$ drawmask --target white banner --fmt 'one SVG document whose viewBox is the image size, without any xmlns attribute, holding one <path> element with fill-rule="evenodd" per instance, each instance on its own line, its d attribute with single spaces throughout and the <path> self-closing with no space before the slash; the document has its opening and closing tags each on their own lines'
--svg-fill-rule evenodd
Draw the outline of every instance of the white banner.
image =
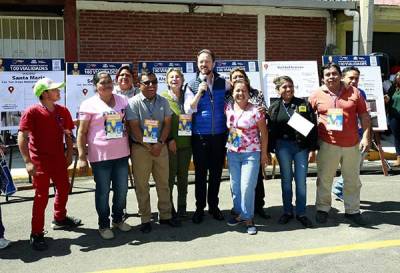
<svg viewBox="0 0 400 273">
<path fill-rule="evenodd" d="M 262 69 L 263 89 L 264 95 L 267 101 L 268 106 L 271 98 L 278 98 L 279 96 L 275 89 L 275 85 L 273 82 L 274 79 L 279 76 L 289 76 L 294 81 L 295 97 L 307 97 L 320 86 L 319 82 L 317 62 L 315 61 L 272 61 L 270 62 L 262 62 Z"/>
</svg>

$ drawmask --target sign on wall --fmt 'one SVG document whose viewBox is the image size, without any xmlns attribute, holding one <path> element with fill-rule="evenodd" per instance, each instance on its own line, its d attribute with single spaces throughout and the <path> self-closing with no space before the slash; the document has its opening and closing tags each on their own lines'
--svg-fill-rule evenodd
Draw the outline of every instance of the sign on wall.
<svg viewBox="0 0 400 273">
<path fill-rule="evenodd" d="M 323 64 L 330 62 L 334 62 L 340 66 L 342 70 L 346 67 L 353 66 L 357 67 L 360 71 L 360 78 L 358 87 L 366 93 L 368 107 L 370 111 L 371 120 L 373 129 L 378 131 L 387 130 L 387 125 L 385 107 L 383 95 L 383 90 L 381 73 L 381 69 L 379 65 L 379 58 L 376 56 L 323 56 L 322 59 Z"/>
<path fill-rule="evenodd" d="M 275 85 L 273 82 L 274 79 L 279 76 L 289 76 L 293 80 L 294 84 L 295 96 L 298 97 L 307 97 L 320 86 L 319 84 L 318 69 L 316 61 L 272 61 L 268 62 L 262 62 L 262 68 L 263 90 L 265 98 L 268 98 L 267 103 L 269 105 L 270 100 L 279 97 L 278 93 L 276 92 Z"/>
<path fill-rule="evenodd" d="M 139 76 L 144 71 L 149 71 L 153 72 L 156 76 L 158 80 L 158 86 L 157 93 L 160 93 L 168 89 L 166 79 L 166 72 L 171 68 L 176 68 L 181 70 L 184 76 L 185 81 L 183 84 L 187 83 L 196 78 L 196 63 L 192 61 L 142 61 L 138 63 L 138 72 Z"/>
<path fill-rule="evenodd" d="M 38 98 L 33 93 L 33 85 L 40 79 L 46 77 L 50 78 L 56 82 L 63 82 L 65 66 L 63 59 L 0 59 L 0 110 L 1 116 L 0 131 L 5 130 L 10 130 L 14 131 L 18 129 L 19 122 L 23 111 L 31 105 L 39 102 Z M 65 103 L 65 96 L 63 90 L 61 90 L 61 100 L 57 103 L 64 105 Z"/>
<path fill-rule="evenodd" d="M 93 84 L 93 75 L 100 71 L 104 71 L 108 72 L 111 76 L 113 80 L 115 80 L 115 76 L 119 68 L 124 65 L 128 65 L 132 66 L 132 64 L 127 62 L 121 63 L 111 62 L 113 63 L 87 62 L 77 62 L 73 63 L 67 63 L 66 84 L 66 105 L 72 115 L 73 119 L 77 119 L 77 115 L 81 102 L 95 94 L 95 88 Z"/>
<path fill-rule="evenodd" d="M 259 62 L 254 60 L 248 61 L 244 60 L 246 61 L 216 61 L 214 70 L 227 80 L 229 80 L 230 71 L 235 68 L 240 68 L 244 69 L 250 81 L 251 88 L 252 87 L 256 89 L 261 90 L 261 80 L 259 66 Z"/>
</svg>

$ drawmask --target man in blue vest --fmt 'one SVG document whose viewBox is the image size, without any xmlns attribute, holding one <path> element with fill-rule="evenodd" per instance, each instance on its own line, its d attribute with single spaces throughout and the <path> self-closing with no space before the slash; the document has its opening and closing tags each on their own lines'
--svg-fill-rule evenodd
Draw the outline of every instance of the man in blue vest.
<svg viewBox="0 0 400 273">
<path fill-rule="evenodd" d="M 192 219 L 194 223 L 201 223 L 203 220 L 206 203 L 208 203 L 209 212 L 216 220 L 223 220 L 224 217 L 218 206 L 219 201 L 218 196 L 222 172 L 226 151 L 225 147 L 227 136 L 226 119 L 224 113 L 224 98 L 226 91 L 230 89 L 230 83 L 213 71 L 215 63 L 215 54 L 206 48 L 198 52 L 197 57 L 198 74 L 195 80 L 191 81 L 187 86 L 185 93 L 185 102 L 184 104 L 185 112 L 192 115 L 192 143 L 193 157 L 195 169 L 195 186 L 196 210 Z M 207 181 L 208 183 L 208 196 L 207 193 Z"/>
</svg>

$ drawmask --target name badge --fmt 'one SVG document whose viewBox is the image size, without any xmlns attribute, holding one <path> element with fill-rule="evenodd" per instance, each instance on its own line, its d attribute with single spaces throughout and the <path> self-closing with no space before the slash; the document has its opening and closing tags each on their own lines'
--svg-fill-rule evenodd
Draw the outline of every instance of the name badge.
<svg viewBox="0 0 400 273">
<path fill-rule="evenodd" d="M 342 131 L 343 129 L 343 109 L 337 108 L 332 108 L 327 110 L 327 130 L 336 131 Z"/>
<path fill-rule="evenodd" d="M 239 148 L 241 144 L 242 138 L 242 129 L 232 128 L 229 130 L 229 133 L 226 147 L 233 151 L 238 151 Z"/>
<path fill-rule="evenodd" d="M 181 114 L 180 116 L 179 114 L 178 132 L 178 136 L 191 136 L 192 134 L 192 117 L 191 115 Z"/>
<path fill-rule="evenodd" d="M 299 108 L 299 113 L 303 113 L 307 112 L 307 107 L 303 105 L 299 106 L 298 110 Z"/>
<path fill-rule="evenodd" d="M 124 127 L 121 117 L 119 114 L 107 114 L 109 115 L 105 115 L 105 123 L 106 139 L 114 139 L 121 138 L 123 137 Z"/>
<path fill-rule="evenodd" d="M 145 119 L 144 121 L 143 140 L 144 143 L 157 143 L 158 141 L 159 122 L 160 121 L 156 120 Z"/>
</svg>

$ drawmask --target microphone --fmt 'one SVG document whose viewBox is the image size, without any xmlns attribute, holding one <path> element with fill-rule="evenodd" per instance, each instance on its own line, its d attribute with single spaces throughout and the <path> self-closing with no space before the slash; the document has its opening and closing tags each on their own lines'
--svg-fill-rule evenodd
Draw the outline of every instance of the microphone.
<svg viewBox="0 0 400 273">
<path fill-rule="evenodd" d="M 205 94 L 205 93 L 209 88 L 208 89 L 207 79 L 207 75 L 201 74 L 199 74 L 199 79 L 201 82 L 201 83 L 205 82 L 207 85 L 207 90 L 202 93 L 202 98 Z"/>
<path fill-rule="evenodd" d="M 199 73 L 199 78 L 202 82 L 206 82 L 207 76 L 208 75 L 200 74 Z"/>
</svg>

